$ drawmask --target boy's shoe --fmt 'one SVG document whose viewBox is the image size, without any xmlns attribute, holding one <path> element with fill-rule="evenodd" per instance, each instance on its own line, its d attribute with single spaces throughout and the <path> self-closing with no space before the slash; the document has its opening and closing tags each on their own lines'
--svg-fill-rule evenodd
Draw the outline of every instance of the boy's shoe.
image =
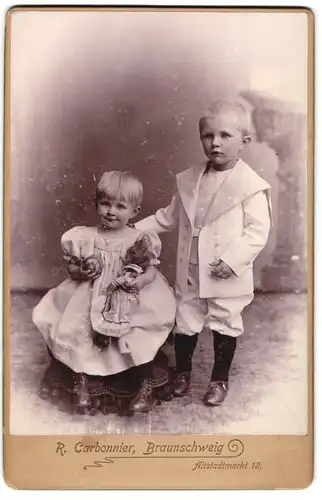
<svg viewBox="0 0 322 500">
<path fill-rule="evenodd" d="M 183 373 L 178 373 L 175 377 L 172 383 L 173 391 L 174 396 L 179 397 L 181 397 L 185 395 L 188 391 L 190 386 L 191 372 L 181 372 Z"/>
<path fill-rule="evenodd" d="M 151 410 L 154 402 L 153 386 L 151 380 L 143 380 L 141 387 L 136 395 L 130 404 L 130 410 L 137 412 L 141 412 L 145 413 Z"/>
<path fill-rule="evenodd" d="M 204 397 L 204 404 L 207 406 L 220 406 L 224 401 L 227 395 L 228 391 L 228 382 L 224 381 L 211 381 L 208 388 L 207 392 Z"/>
</svg>

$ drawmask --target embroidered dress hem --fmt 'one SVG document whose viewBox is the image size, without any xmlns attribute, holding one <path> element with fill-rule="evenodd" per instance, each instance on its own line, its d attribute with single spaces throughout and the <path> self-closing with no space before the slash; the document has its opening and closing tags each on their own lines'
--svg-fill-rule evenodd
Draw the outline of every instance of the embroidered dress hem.
<svg viewBox="0 0 322 500">
<path fill-rule="evenodd" d="M 77 413 L 95 415 L 100 412 L 106 415 L 110 413 L 116 413 L 120 416 L 130 416 L 134 413 L 130 409 L 130 404 L 138 392 L 141 384 L 141 380 L 135 367 L 124 372 L 106 377 L 87 375 L 87 404 L 80 404 L 80 395 L 77 380 L 78 375 L 54 357 L 49 350 L 50 362 L 44 374 L 40 387 L 39 394 L 41 398 L 46 399 L 63 411 L 73 414 Z M 168 365 L 166 356 L 160 351 L 154 359 L 151 381 L 155 399 L 157 404 L 172 399 L 172 394 L 170 382 L 171 370 Z"/>
</svg>

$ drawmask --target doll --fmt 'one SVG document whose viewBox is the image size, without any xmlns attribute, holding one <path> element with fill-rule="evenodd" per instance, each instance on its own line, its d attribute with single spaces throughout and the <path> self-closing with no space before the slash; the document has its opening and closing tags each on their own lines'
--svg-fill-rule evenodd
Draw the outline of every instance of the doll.
<svg viewBox="0 0 322 500">
<path fill-rule="evenodd" d="M 120 338 L 130 331 L 130 325 L 131 315 L 134 309 L 139 303 L 139 292 L 135 289 L 131 289 L 129 285 L 134 282 L 136 278 L 145 272 L 150 265 L 152 258 L 152 254 L 150 250 L 150 243 L 148 237 L 144 237 L 137 240 L 127 251 L 123 260 L 124 265 L 118 277 L 110 283 L 110 285 L 105 289 L 106 299 L 104 307 L 102 311 L 102 315 L 106 324 L 106 334 L 96 333 L 94 337 L 94 343 L 99 349 L 103 349 L 109 345 L 113 337 L 119 339 L 119 347 L 122 353 L 130 352 L 125 343 Z"/>
</svg>

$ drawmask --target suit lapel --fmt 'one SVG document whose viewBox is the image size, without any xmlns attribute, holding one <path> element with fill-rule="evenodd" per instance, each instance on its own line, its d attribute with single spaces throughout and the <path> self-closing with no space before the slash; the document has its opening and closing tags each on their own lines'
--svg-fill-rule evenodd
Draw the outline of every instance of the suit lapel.
<svg viewBox="0 0 322 500">
<path fill-rule="evenodd" d="M 206 223 L 215 219 L 230 209 L 250 196 L 261 190 L 265 190 L 267 195 L 269 207 L 271 213 L 270 185 L 242 160 L 240 159 L 224 181 L 215 195 L 206 217 Z M 194 225 L 195 215 L 197 207 L 198 198 L 200 183 L 202 177 L 206 169 L 207 163 L 192 168 L 177 175 L 177 185 L 184 209 L 192 226 Z"/>
<path fill-rule="evenodd" d="M 215 219 L 230 209 L 250 196 L 261 190 L 269 190 L 270 188 L 269 184 L 264 180 L 243 161 L 238 159 L 238 162 L 224 181 L 215 195 L 212 203 L 210 206 L 206 219 L 206 223 Z M 268 200 L 270 204 L 270 199 L 268 195 Z"/>
<path fill-rule="evenodd" d="M 202 176 L 206 168 L 206 164 L 196 167 L 190 169 L 181 173 L 177 177 L 177 183 L 178 191 L 180 195 L 182 202 L 184 208 L 191 224 L 193 227 L 194 222 L 198 199 L 199 187 Z"/>
</svg>

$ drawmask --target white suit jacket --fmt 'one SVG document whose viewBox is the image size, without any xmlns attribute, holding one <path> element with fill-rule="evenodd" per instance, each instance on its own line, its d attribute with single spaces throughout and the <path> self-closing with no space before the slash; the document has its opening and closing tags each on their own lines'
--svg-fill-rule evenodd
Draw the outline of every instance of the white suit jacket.
<svg viewBox="0 0 322 500">
<path fill-rule="evenodd" d="M 253 263 L 256 257 L 266 244 L 271 224 L 271 208 L 270 185 L 264 180 L 248 165 L 243 160 L 239 160 L 223 183 L 214 197 L 205 220 L 205 225 L 199 233 L 198 251 L 199 269 L 200 298 L 236 297 L 253 292 Z M 172 230 L 179 224 L 176 283 L 177 289 L 183 293 L 187 291 L 189 266 L 189 262 L 200 180 L 206 168 L 206 164 L 190 168 L 177 175 L 177 191 L 171 201 L 170 205 L 157 211 L 155 215 L 150 216 L 138 222 L 135 226 L 141 230 L 148 231 L 152 230 L 158 233 Z M 216 278 L 210 274 L 209 263 L 215 258 L 219 258 L 226 262 L 234 272 L 233 277 L 226 279 Z"/>
</svg>

